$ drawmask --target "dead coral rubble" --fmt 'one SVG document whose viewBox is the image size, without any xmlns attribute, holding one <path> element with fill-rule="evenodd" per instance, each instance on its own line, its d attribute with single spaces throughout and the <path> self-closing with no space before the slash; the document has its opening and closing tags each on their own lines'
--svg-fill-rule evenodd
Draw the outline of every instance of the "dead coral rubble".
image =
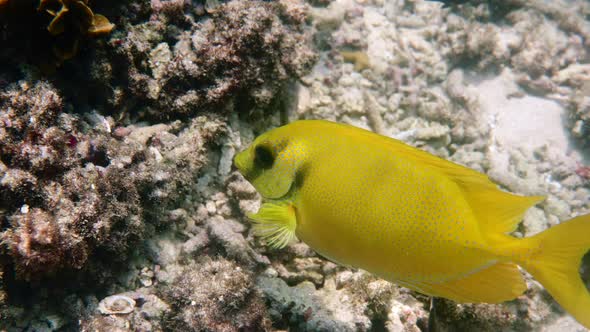
<svg viewBox="0 0 590 332">
<path fill-rule="evenodd" d="M 161 288 L 164 296 L 172 306 L 173 309 L 168 321 L 170 330 L 217 331 L 261 331 L 270 329 L 270 321 L 264 304 L 259 293 L 253 289 L 254 282 L 251 274 L 233 263 L 224 259 L 212 260 L 207 257 L 198 262 L 193 263 L 179 269 L 171 283 Z"/>
<path fill-rule="evenodd" d="M 79 331 L 109 332 L 118 331 L 162 331 L 162 316 L 170 309 L 169 305 L 153 294 L 154 289 L 146 288 L 141 288 L 136 291 L 113 295 L 102 300 L 98 305 L 98 310 L 93 310 L 92 313 L 80 321 Z"/>
<path fill-rule="evenodd" d="M 510 10 L 505 13 L 502 25 L 483 23 L 489 15 L 487 6 L 474 6 L 467 4 L 462 7 L 462 16 L 451 14 L 446 17 L 446 33 L 438 36 L 446 53 L 455 59 L 476 64 L 478 69 L 510 67 L 516 74 L 519 85 L 530 94 L 547 97 L 558 101 L 566 105 L 568 110 L 568 125 L 573 135 L 586 145 L 590 142 L 588 95 L 590 84 L 590 67 L 588 63 L 590 38 L 590 22 L 586 19 L 590 13 L 590 3 L 582 1 L 575 1 L 565 5 L 560 1 L 549 2 L 540 0 L 528 1 L 514 0 L 509 2 Z"/>
</svg>

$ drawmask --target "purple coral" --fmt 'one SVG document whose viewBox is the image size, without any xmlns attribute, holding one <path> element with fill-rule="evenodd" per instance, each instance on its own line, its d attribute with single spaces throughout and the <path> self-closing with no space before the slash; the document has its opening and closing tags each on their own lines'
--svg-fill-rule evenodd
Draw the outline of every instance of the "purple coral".
<svg viewBox="0 0 590 332">
<path fill-rule="evenodd" d="M 21 277 L 34 278 L 55 272 L 62 268 L 81 268 L 95 247 L 104 245 L 109 238 L 107 247 L 120 250 L 125 247 L 127 239 L 141 232 L 142 226 L 138 221 L 141 209 L 134 179 L 127 171 L 109 165 L 109 154 L 117 154 L 116 140 L 92 131 L 83 130 L 82 121 L 64 112 L 62 99 L 52 86 L 45 82 L 15 84 L 0 96 L 0 148 L 0 219 L 5 226 L 0 233 L 2 241 L 1 255 L 8 256 Z M 121 222 L 125 227 L 116 226 Z"/>
<path fill-rule="evenodd" d="M 160 126 L 159 133 L 151 134 L 148 126 L 144 135 L 141 128 L 128 129 L 135 139 L 124 138 L 112 134 L 108 120 L 98 116 L 99 122 L 92 128 L 88 122 L 66 112 L 62 99 L 54 88 L 47 82 L 40 81 L 33 84 L 26 82 L 11 85 L 6 92 L 0 94 L 0 216 L 0 229 L 2 265 L 14 267 L 20 278 L 36 279 L 64 269 L 81 268 L 96 251 L 111 253 L 113 258 L 124 258 L 130 243 L 143 237 L 148 224 L 157 225 L 161 216 L 181 202 L 181 198 L 194 181 L 194 176 L 204 163 L 203 152 L 207 143 L 215 139 L 224 128 L 217 119 L 204 117 L 195 118 L 178 136 L 168 132 L 173 126 Z M 170 160 L 163 164 L 160 159 Z"/>
</svg>

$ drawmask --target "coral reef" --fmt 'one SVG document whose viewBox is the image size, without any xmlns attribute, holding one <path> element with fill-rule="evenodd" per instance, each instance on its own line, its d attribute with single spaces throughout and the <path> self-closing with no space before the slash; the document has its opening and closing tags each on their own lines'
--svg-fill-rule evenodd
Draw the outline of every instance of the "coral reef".
<svg viewBox="0 0 590 332">
<path fill-rule="evenodd" d="M 6 274 L 16 270 L 16 277 L 36 280 L 46 278 L 64 270 L 94 268 L 88 265 L 102 264 L 100 259 L 93 260 L 95 254 L 111 261 L 107 264 L 126 259 L 131 245 L 160 224 L 165 219 L 161 216 L 179 204 L 179 200 L 191 187 L 195 175 L 204 163 L 203 154 L 206 144 L 218 137 L 223 127 L 212 118 L 196 118 L 182 128 L 171 126 L 128 128 L 112 128 L 112 120 L 96 115 L 87 120 L 68 113 L 60 95 L 48 82 L 22 82 L 12 85 L 0 95 L 0 138 L 3 143 L 0 149 L 0 219 L 2 223 L 2 268 Z"/>
<path fill-rule="evenodd" d="M 516 236 L 531 235 L 589 209 L 588 189 L 576 171 L 583 175 L 580 155 L 567 150 L 570 145 L 562 128 L 547 123 L 560 124 L 566 113 L 565 104 L 580 107 L 583 93 L 576 91 L 577 101 L 571 104 L 570 95 L 584 79 L 584 65 L 575 65 L 582 59 L 587 59 L 587 49 L 579 35 L 588 23 L 583 17 L 587 4 L 576 2 L 579 13 L 572 13 L 570 24 L 565 28 L 561 9 L 549 9 L 540 2 L 514 2 L 503 10 L 489 7 L 487 2 L 474 2 L 442 9 L 440 5 L 426 2 L 395 2 L 363 4 L 353 1 L 333 1 L 327 8 L 313 8 L 312 13 L 317 29 L 325 31 L 316 35 L 325 51 L 314 71 L 300 87 L 298 107 L 291 118 L 324 118 L 352 124 L 397 138 L 438 155 L 487 173 L 499 184 L 511 191 L 524 194 L 548 194 L 548 199 L 527 215 Z M 481 305 L 465 306 L 450 305 L 449 311 L 437 316 L 438 325 L 448 330 L 460 329 L 537 328 L 551 322 L 560 314 L 537 286 L 532 288 L 521 301 L 531 310 L 527 313 L 514 309 L 514 305 L 492 306 Z M 368 66 L 356 66 L 348 50 L 367 54 Z M 529 140 L 524 137 L 535 137 L 542 131 L 547 140 Z M 285 281 L 294 275 L 277 270 Z M 557 74 L 567 68 L 560 82 Z M 530 126 L 508 126 L 516 122 Z"/>
<path fill-rule="evenodd" d="M 590 11 L 590 6 L 585 2 L 576 2 L 565 9 L 553 3 L 549 4 L 542 1 L 513 1 L 510 10 L 504 13 L 504 19 L 510 28 L 453 18 L 453 31 L 447 35 L 441 36 L 447 40 L 452 53 L 461 59 L 470 59 L 477 62 L 479 68 L 484 68 L 490 65 L 498 66 L 508 63 L 517 75 L 517 80 L 523 89 L 535 95 L 546 96 L 566 104 L 569 111 L 569 126 L 574 136 L 580 138 L 586 145 L 588 132 L 586 128 L 588 103 L 586 99 L 590 71 L 586 63 L 589 55 L 588 42 L 590 24 L 585 17 Z M 480 11 L 481 15 L 478 21 L 489 17 L 489 13 Z"/>
<path fill-rule="evenodd" d="M 300 330 L 381 331 L 468 330 L 579 329 L 577 323 L 560 311 L 541 286 L 527 276 L 529 291 L 513 301 L 501 305 L 459 304 L 437 299 L 431 309 L 429 298 L 355 270 L 331 263 L 300 242 L 278 251 L 264 246 L 251 232 L 245 213 L 258 210 L 261 196 L 232 167 L 233 156 L 264 130 L 298 118 L 324 118 L 371 129 L 483 172 L 506 189 L 520 194 L 546 194 L 548 199 L 528 212 L 515 235 L 528 237 L 590 208 L 587 167 L 574 144 L 569 145 L 562 127 L 569 126 L 573 136 L 586 143 L 589 136 L 588 3 L 575 0 L 561 7 L 559 2 L 513 0 L 502 7 L 491 1 L 472 1 L 445 7 L 434 1 L 279 0 L 218 1 L 140 0 L 109 2 L 43 0 L 38 12 L 38 2 L 0 0 L 3 47 L 0 51 L 0 295 L 0 329 L 39 331 L 70 330 L 95 331 L 158 330 Z M 79 52 L 49 79 L 24 63 L 54 63 L 70 53 L 77 39 Z M 106 38 L 85 38 L 94 33 L 91 16 L 104 30 Z M 537 122 L 552 124 L 544 127 L 510 126 Z M 582 268 L 585 277 L 589 271 L 587 258 Z M 29 25 L 18 21 L 25 16 L 31 18 Z"/>
<path fill-rule="evenodd" d="M 528 330 L 530 330 L 532 326 L 523 322 L 522 318 L 518 318 L 518 313 L 513 306 L 507 304 L 495 305 L 478 305 L 464 304 L 458 305 L 451 301 L 443 299 L 436 299 L 431 313 L 436 319 L 436 329 L 439 331 L 451 331 L 456 329 L 465 330 L 469 330 L 476 329 L 480 331 Z"/>
<path fill-rule="evenodd" d="M 27 278 L 53 272 L 62 268 L 80 268 L 97 245 L 104 250 L 119 254 L 128 246 L 128 241 L 140 238 L 145 226 L 142 218 L 152 216 L 156 221 L 160 211 L 169 204 L 174 205 L 187 189 L 194 172 L 203 164 L 200 148 L 209 140 L 213 140 L 221 129 L 212 119 L 196 118 L 180 138 L 168 132 L 172 126 L 130 129 L 125 141 L 110 137 L 111 125 L 108 119 L 97 116 L 93 129 L 83 120 L 64 111 L 62 99 L 49 83 L 43 81 L 32 84 L 25 82 L 13 86 L 0 95 L 0 138 L 3 143 L 0 149 L 0 178 L 1 216 L 4 229 L 2 233 L 3 253 L 10 255 L 18 273 Z M 115 134 L 124 130 L 114 128 Z M 149 209 L 156 204 L 158 209 Z M 172 160 L 165 163 L 160 160 Z"/>
</svg>

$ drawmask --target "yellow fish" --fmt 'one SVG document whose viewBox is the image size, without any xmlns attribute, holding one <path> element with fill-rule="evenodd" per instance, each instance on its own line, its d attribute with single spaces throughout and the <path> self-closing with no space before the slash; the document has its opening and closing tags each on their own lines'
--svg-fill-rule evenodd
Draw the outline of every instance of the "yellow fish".
<svg viewBox="0 0 590 332">
<path fill-rule="evenodd" d="M 542 200 L 541 196 L 529 197 L 518 196 L 499 190 L 486 175 L 442 159 L 393 139 L 351 126 L 319 120 L 307 120 L 292 123 L 269 131 L 258 137 L 247 149 L 236 156 L 234 162 L 239 171 L 249 180 L 264 198 L 264 203 L 256 214 L 249 215 L 256 234 L 261 236 L 273 247 L 283 247 L 297 237 L 320 254 L 338 263 L 363 269 L 390 281 L 428 295 L 447 298 L 459 302 L 478 302 L 497 303 L 513 299 L 526 291 L 526 284 L 517 266 L 523 267 L 537 279 L 559 303 L 583 325 L 590 329 L 590 295 L 579 273 L 582 257 L 590 248 L 590 214 L 564 222 L 532 237 L 520 239 L 510 236 L 528 208 Z"/>
</svg>

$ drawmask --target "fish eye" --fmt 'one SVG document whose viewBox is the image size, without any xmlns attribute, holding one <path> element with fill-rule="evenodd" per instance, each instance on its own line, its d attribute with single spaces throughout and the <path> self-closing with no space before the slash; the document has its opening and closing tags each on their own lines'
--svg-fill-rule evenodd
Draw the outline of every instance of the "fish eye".
<svg viewBox="0 0 590 332">
<path fill-rule="evenodd" d="M 267 146 L 263 145 L 260 145 L 255 148 L 255 154 L 254 159 L 255 165 L 263 169 L 267 169 L 272 168 L 273 164 L 274 164 L 275 158 L 271 149 Z"/>
</svg>

